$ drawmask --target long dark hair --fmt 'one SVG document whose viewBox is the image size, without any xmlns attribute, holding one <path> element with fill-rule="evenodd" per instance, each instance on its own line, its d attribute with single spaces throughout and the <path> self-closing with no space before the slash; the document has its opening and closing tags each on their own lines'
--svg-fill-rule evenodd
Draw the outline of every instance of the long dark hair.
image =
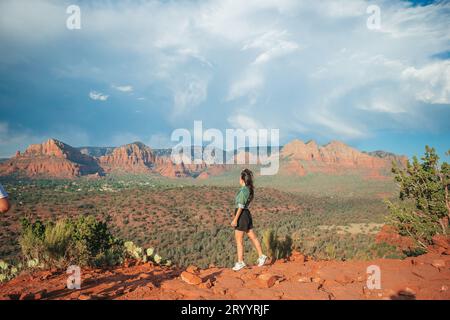
<svg viewBox="0 0 450 320">
<path fill-rule="evenodd" d="M 253 172 L 252 171 L 248 169 L 244 169 L 243 171 L 242 169 L 240 176 L 242 180 L 243 180 L 245 184 L 249 189 L 250 193 L 248 201 L 248 204 L 253 200 L 254 196 L 253 174 Z"/>
</svg>

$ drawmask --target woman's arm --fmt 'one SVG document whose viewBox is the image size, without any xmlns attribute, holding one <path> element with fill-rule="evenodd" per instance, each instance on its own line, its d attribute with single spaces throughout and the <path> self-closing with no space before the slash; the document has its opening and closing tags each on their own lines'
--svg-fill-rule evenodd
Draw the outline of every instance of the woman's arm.
<svg viewBox="0 0 450 320">
<path fill-rule="evenodd" d="M 233 226 L 237 226 L 238 221 L 239 217 L 242 212 L 243 209 L 242 208 L 238 208 L 238 209 L 233 220 L 231 224 Z"/>
<path fill-rule="evenodd" d="M 9 212 L 10 207 L 10 203 L 8 199 L 9 198 L 1 198 L 0 201 L 0 213 L 2 213 L 2 214 L 7 212 L 8 210 Z"/>
<path fill-rule="evenodd" d="M 10 203 L 8 198 L 8 194 L 4 189 L 2 185 L 0 183 L 0 213 L 6 213 L 10 208 Z"/>
</svg>

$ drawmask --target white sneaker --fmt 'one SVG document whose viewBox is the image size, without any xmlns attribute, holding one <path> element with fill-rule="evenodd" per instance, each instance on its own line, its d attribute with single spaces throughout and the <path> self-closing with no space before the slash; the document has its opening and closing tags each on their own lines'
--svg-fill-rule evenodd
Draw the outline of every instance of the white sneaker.
<svg viewBox="0 0 450 320">
<path fill-rule="evenodd" d="M 260 267 L 264 265 L 268 257 L 264 255 L 262 255 L 258 258 L 257 263 L 258 267 Z"/>
<path fill-rule="evenodd" d="M 238 271 L 244 268 L 245 266 L 246 268 L 246 264 L 242 261 L 240 262 L 236 262 L 234 268 L 233 266 L 232 270 L 237 271 Z"/>
</svg>

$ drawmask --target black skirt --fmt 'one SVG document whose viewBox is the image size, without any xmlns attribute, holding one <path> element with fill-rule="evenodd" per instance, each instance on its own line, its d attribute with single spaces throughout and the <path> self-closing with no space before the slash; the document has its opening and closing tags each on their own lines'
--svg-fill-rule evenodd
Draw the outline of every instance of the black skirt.
<svg viewBox="0 0 450 320">
<path fill-rule="evenodd" d="M 252 229 L 253 228 L 252 217 L 250 211 L 247 209 L 243 209 L 239 217 L 237 225 L 235 228 L 235 230 L 243 231 L 246 232 Z M 236 215 L 238 209 L 236 207 L 234 214 Z"/>
</svg>

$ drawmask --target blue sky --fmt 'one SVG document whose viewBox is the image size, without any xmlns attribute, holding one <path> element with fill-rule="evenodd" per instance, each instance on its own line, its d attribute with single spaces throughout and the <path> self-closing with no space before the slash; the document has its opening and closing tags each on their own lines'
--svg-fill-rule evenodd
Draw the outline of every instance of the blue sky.
<svg viewBox="0 0 450 320">
<path fill-rule="evenodd" d="M 112 146 L 139 140 L 153 147 L 170 146 L 170 133 L 177 128 L 192 129 L 194 120 L 202 120 L 205 128 L 279 128 L 282 144 L 294 138 L 305 140 L 313 139 L 322 144 L 334 140 L 341 140 L 362 150 L 385 150 L 408 155 L 421 154 L 425 144 L 435 146 L 442 155 L 450 146 L 450 3 L 446 1 L 340 1 L 257 0 L 239 1 L 226 0 L 188 1 L 31 1 L 5 0 L 0 2 L 0 156 L 10 156 L 17 150 L 53 137 L 75 146 L 87 145 Z M 72 3 L 81 7 L 81 30 L 68 30 L 66 9 Z M 381 11 L 380 30 L 370 30 L 365 23 L 370 15 L 366 11 L 370 4 L 377 4 Z"/>
</svg>

